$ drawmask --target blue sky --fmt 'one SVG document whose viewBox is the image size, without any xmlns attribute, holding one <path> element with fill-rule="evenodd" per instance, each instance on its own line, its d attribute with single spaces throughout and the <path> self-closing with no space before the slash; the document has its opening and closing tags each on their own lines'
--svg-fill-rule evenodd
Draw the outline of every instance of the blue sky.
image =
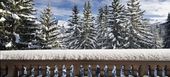
<svg viewBox="0 0 170 77">
<path fill-rule="evenodd" d="M 37 14 L 41 14 L 39 13 L 46 7 L 48 3 L 50 3 L 53 13 L 57 19 L 62 20 L 66 20 L 64 21 L 68 20 L 70 15 L 72 14 L 71 11 L 74 4 L 78 5 L 78 7 L 80 11 L 80 15 L 82 15 L 83 8 L 84 4 L 85 1 L 89 1 L 87 0 L 34 0 L 35 7 L 37 10 L 38 11 Z M 145 13 L 144 17 L 150 19 L 157 21 L 162 21 L 166 20 L 168 13 L 169 12 L 170 14 L 170 0 L 140 0 L 141 2 L 141 7 L 144 11 L 145 9 Z M 88 0 L 91 2 L 92 6 L 92 10 L 93 16 L 96 16 L 98 12 L 98 9 L 103 6 L 107 4 L 108 5 L 110 5 L 112 1 L 113 0 Z M 126 5 L 126 2 L 129 0 L 121 0 L 122 4 Z"/>
</svg>

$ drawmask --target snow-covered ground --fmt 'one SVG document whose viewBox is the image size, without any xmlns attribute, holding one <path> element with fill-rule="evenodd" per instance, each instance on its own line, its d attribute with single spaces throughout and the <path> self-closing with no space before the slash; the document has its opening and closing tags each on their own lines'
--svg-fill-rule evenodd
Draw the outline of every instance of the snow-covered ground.
<svg viewBox="0 0 170 77">
<path fill-rule="evenodd" d="M 121 49 L 119 50 L 27 50 L 9 51 L 0 51 L 0 59 L 3 60 L 124 60 L 141 61 L 170 61 L 170 50 L 166 49 L 147 49 L 139 49 L 135 50 L 127 49 Z"/>
</svg>

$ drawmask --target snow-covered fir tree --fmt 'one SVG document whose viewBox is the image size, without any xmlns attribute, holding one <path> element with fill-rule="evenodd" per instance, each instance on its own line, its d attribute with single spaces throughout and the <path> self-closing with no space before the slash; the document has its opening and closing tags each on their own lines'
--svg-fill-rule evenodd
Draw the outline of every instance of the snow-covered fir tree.
<svg viewBox="0 0 170 77">
<path fill-rule="evenodd" d="M 62 29 L 64 33 L 60 34 L 61 30 L 59 30 L 58 21 L 56 21 L 53 15 L 49 6 L 42 12 L 41 19 L 40 23 L 34 15 L 36 11 L 33 7 L 33 0 L 1 0 L 0 3 L 0 50 L 5 49 L 30 49 L 53 48 L 59 48 L 63 47 L 63 42 L 67 49 L 96 49 L 94 48 L 102 49 L 106 49 L 129 48 L 160 48 L 160 46 L 164 45 L 164 48 L 170 48 L 170 13 L 168 16 L 167 22 L 163 24 L 165 27 L 165 36 L 159 40 L 155 38 L 159 36 L 154 36 L 150 31 L 148 22 L 143 17 L 144 12 L 140 8 L 140 0 L 129 0 L 127 4 L 127 9 L 120 3 L 120 0 L 111 0 L 112 2 L 111 6 L 106 6 L 100 9 L 95 23 L 94 19 L 91 12 L 91 6 L 90 1 L 86 2 L 85 3 L 83 11 L 83 17 L 80 18 L 78 9 L 76 5 L 73 7 L 68 26 L 70 27 L 66 29 Z M 164 41 L 159 46 L 157 42 L 163 39 Z"/>
<path fill-rule="evenodd" d="M 18 43 L 17 46 L 20 49 L 37 49 L 41 48 L 40 44 L 41 46 L 40 40 L 43 39 L 39 36 L 41 36 L 41 28 L 42 28 L 39 21 L 37 19 L 34 15 L 36 11 L 33 7 L 33 0 L 15 0 L 16 1 L 20 1 L 20 4 L 18 9 L 20 9 L 18 13 L 20 13 L 17 15 L 19 15 L 21 19 L 19 27 L 17 28 L 17 32 L 15 33 L 18 33 L 20 38 Z M 14 1 L 14 0 L 10 0 L 13 1 Z"/>
<path fill-rule="evenodd" d="M 16 49 L 16 44 L 18 41 L 18 34 L 16 34 L 16 30 L 19 25 L 19 23 L 20 17 L 18 16 L 19 12 L 20 11 L 19 6 L 21 3 L 20 1 L 16 0 L 2 0 L 0 3 L 0 49 Z"/>
<path fill-rule="evenodd" d="M 97 17 L 97 41 L 98 47 L 96 47 L 100 49 L 106 47 L 108 38 L 107 36 L 108 32 L 107 34 L 108 30 L 107 32 L 108 28 L 108 6 L 104 6 L 104 7 L 99 9 L 99 13 Z"/>
<path fill-rule="evenodd" d="M 89 1 L 87 2 L 86 2 L 84 6 L 84 10 L 83 15 L 84 15 L 82 21 L 82 26 L 81 24 L 82 28 L 80 37 L 81 39 L 76 43 L 78 44 L 77 48 L 82 49 L 95 49 L 97 45 L 96 42 L 96 34 L 97 36 L 94 23 L 94 20 L 91 13 L 91 5 Z"/>
<path fill-rule="evenodd" d="M 79 48 L 79 43 L 81 39 L 81 33 L 82 27 L 80 23 L 80 16 L 78 15 L 79 13 L 79 11 L 76 5 L 75 4 L 72 10 L 72 15 L 70 16 L 71 18 L 69 21 L 68 27 L 69 26 L 68 30 L 66 31 L 67 37 L 65 39 L 65 43 L 67 48 L 71 49 L 75 49 Z"/>
<path fill-rule="evenodd" d="M 79 15 L 78 16 L 79 12 L 77 5 L 74 5 L 73 9 L 72 10 L 72 15 L 70 17 L 72 18 L 68 21 L 71 22 L 67 25 L 70 26 L 69 30 L 67 31 L 71 31 L 70 32 L 74 30 L 74 27 L 77 27 L 74 25 L 78 25 L 80 20 L 80 16 Z"/>
<path fill-rule="evenodd" d="M 165 24 L 165 30 L 164 43 L 164 48 L 170 48 L 170 14 L 169 12 L 167 22 L 163 24 Z"/>
<path fill-rule="evenodd" d="M 9 36 L 8 38 L 6 31 L 5 30 L 6 25 L 5 27 L 6 16 L 5 12 L 6 13 L 5 7 L 6 8 L 4 4 L 5 1 L 2 1 L 0 4 L 0 49 L 3 50 L 1 49 L 6 49 L 5 45 L 9 39 L 8 40 Z"/>
<path fill-rule="evenodd" d="M 49 3 L 46 9 L 45 8 L 41 15 L 41 20 L 40 21 L 43 26 L 43 32 L 42 30 L 43 35 L 43 39 L 44 37 L 43 41 L 41 41 L 43 45 L 43 48 L 61 48 L 61 45 L 59 36 L 60 34 L 58 29 L 60 28 L 57 27 L 57 23 L 58 23 L 54 17 L 54 14 L 53 16 Z"/>
<path fill-rule="evenodd" d="M 128 41 L 128 48 L 152 48 L 154 45 L 152 34 L 150 33 L 148 28 L 146 28 L 146 27 L 143 23 L 142 18 L 143 20 L 143 16 L 144 10 L 143 12 L 140 8 L 140 0 L 129 0 L 127 4 L 127 16 L 129 21 L 128 24 L 128 33 L 129 33 L 128 37 L 129 35 L 128 39 L 129 43 Z"/>
<path fill-rule="evenodd" d="M 127 42 L 127 37 L 126 33 L 127 33 L 125 29 L 126 25 L 125 27 L 126 18 L 125 13 L 125 8 L 124 6 L 120 4 L 120 0 L 113 0 L 112 5 L 110 7 L 108 18 L 109 19 L 108 24 L 109 22 L 109 28 L 108 32 L 109 40 L 107 40 L 107 43 L 106 48 L 111 49 L 126 48 L 125 46 Z"/>
</svg>

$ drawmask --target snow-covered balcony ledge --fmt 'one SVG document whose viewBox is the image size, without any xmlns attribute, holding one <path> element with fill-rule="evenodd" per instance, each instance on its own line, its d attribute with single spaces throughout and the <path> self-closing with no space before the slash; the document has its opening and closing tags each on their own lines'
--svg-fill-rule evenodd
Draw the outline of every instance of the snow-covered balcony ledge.
<svg viewBox="0 0 170 77">
<path fill-rule="evenodd" d="M 9 51 L 0 51 L 0 60 L 103 60 L 124 61 L 126 60 L 131 61 L 170 61 L 170 50 L 168 49 L 117 49 L 113 50 L 27 50 Z"/>
<path fill-rule="evenodd" d="M 150 77 L 153 77 L 155 69 L 158 64 L 158 68 L 161 69 L 167 66 L 166 71 L 170 72 L 170 51 L 167 49 L 159 49 L 155 50 L 149 49 L 137 49 L 133 50 L 129 49 L 122 49 L 120 50 L 28 50 L 8 51 L 0 51 L 0 59 L 1 63 L 0 67 L 1 73 L 0 77 L 18 77 L 18 75 L 22 74 L 23 70 L 23 66 L 27 67 L 28 71 L 30 71 L 32 67 L 31 67 L 32 65 L 35 69 L 35 73 L 36 77 L 38 75 L 37 71 L 39 66 L 42 66 L 43 75 L 45 75 L 46 67 L 48 64 L 51 68 L 51 72 L 55 71 L 54 70 L 54 66 L 57 65 L 58 67 L 59 73 L 59 77 L 61 77 L 62 66 L 65 65 L 68 71 L 68 73 L 70 69 L 70 65 L 74 65 L 75 75 L 79 77 L 79 72 L 81 64 L 87 71 L 88 64 L 92 66 L 93 73 L 96 69 L 96 65 L 99 65 L 101 68 L 101 77 L 104 77 L 103 70 L 103 69 L 106 64 L 109 68 L 108 69 L 109 73 L 109 77 L 111 77 L 111 73 L 113 69 L 113 65 L 116 65 L 118 74 L 119 76 L 121 64 L 125 66 L 125 75 L 128 75 L 129 66 L 132 65 L 133 67 L 133 71 L 139 72 L 139 76 L 134 76 L 137 77 L 143 77 L 143 76 L 148 74 L 148 68 L 150 71 L 150 75 L 153 75 Z M 170 73 L 166 74 L 170 77 Z M 159 70 L 159 75 L 161 76 L 160 72 Z M 95 76 L 95 73 L 92 74 Z M 67 72 L 68 76 L 69 77 L 69 73 L 68 74 Z M 150 68 L 147 67 L 151 66 L 150 67 Z M 30 73 L 27 74 L 30 75 Z"/>
</svg>

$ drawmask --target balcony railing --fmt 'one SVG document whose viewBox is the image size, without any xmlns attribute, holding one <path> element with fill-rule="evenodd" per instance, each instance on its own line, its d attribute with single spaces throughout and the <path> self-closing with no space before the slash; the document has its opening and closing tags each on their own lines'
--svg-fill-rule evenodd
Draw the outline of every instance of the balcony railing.
<svg viewBox="0 0 170 77">
<path fill-rule="evenodd" d="M 0 51 L 1 53 L 1 58 L 0 56 L 1 62 L 1 71 L 0 73 L 1 77 L 77 77 L 108 77 L 159 77 L 170 77 L 170 51 L 168 50 L 32 50 L 30 51 Z"/>
</svg>

